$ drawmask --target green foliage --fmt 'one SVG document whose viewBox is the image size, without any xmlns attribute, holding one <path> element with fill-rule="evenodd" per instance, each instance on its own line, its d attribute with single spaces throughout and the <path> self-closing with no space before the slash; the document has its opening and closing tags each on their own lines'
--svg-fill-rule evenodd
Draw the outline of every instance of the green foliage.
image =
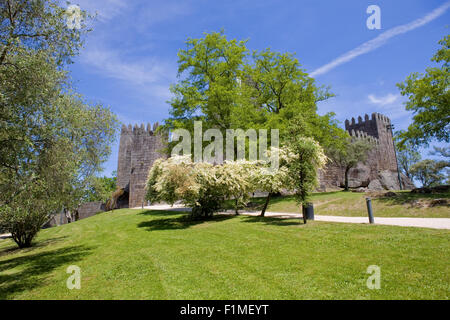
<svg viewBox="0 0 450 320">
<path fill-rule="evenodd" d="M 230 199 L 235 199 L 235 212 L 248 201 L 250 194 L 257 191 L 265 191 L 269 193 L 266 205 L 261 214 L 263 217 L 272 194 L 286 190 L 293 190 L 298 197 L 298 202 L 303 203 L 317 185 L 318 170 L 325 165 L 326 159 L 322 149 L 312 138 L 297 137 L 290 146 L 279 149 L 271 148 L 269 157 L 278 155 L 279 161 L 279 168 L 269 168 L 267 163 L 260 161 L 251 162 L 243 160 L 237 161 L 228 161 L 221 165 L 215 165 L 207 163 L 193 163 L 190 156 L 175 156 L 165 160 L 160 159 L 155 162 L 150 170 L 147 183 L 147 199 L 153 202 L 164 201 L 172 204 L 177 201 L 181 201 L 186 205 L 192 208 L 193 215 L 197 217 L 209 217 L 224 206 L 225 200 Z"/>
<path fill-rule="evenodd" d="M 427 68 L 425 74 L 413 73 L 402 83 L 398 84 L 401 94 L 409 98 L 406 104 L 406 110 L 414 112 L 413 123 L 409 126 L 407 131 L 401 134 L 401 145 L 408 140 L 415 145 L 428 145 L 433 138 L 439 141 L 450 142 L 450 93 L 449 89 L 450 81 L 449 65 L 450 59 L 450 34 L 439 41 L 442 46 L 433 57 L 431 60 L 437 63 L 442 63 L 440 67 L 433 67 Z"/>
<path fill-rule="evenodd" d="M 441 185 L 446 177 L 446 176 L 443 172 L 444 169 L 450 167 L 450 163 L 447 161 L 438 161 L 429 159 L 425 159 L 413 165 L 410 170 L 414 177 L 421 182 L 424 187 L 431 187 Z"/>
<path fill-rule="evenodd" d="M 194 120 L 203 121 L 203 129 L 216 128 L 221 130 L 224 136 L 226 129 L 280 129 L 281 144 L 288 138 L 289 124 L 295 119 L 302 123 L 304 130 L 303 135 L 311 137 L 326 147 L 331 144 L 338 144 L 344 138 L 344 131 L 338 127 L 332 113 L 322 116 L 317 115 L 317 102 L 321 101 L 333 96 L 326 88 L 319 88 L 303 69 L 298 61 L 292 54 L 274 52 L 269 49 L 250 53 L 246 46 L 246 41 L 228 40 L 222 31 L 221 33 L 206 33 L 203 39 L 187 39 L 187 49 L 179 51 L 179 66 L 178 70 L 180 81 L 171 88 L 174 97 L 171 102 L 170 117 L 166 121 L 164 129 L 187 129 L 193 137 Z M 173 145 L 169 144 L 169 154 Z"/>
<path fill-rule="evenodd" d="M 171 129 L 184 128 L 193 132 L 193 120 L 204 120 L 205 129 L 216 127 L 223 130 L 232 128 L 231 117 L 232 110 L 237 107 L 237 102 L 239 94 L 237 80 L 241 75 L 243 60 L 247 51 L 244 41 L 229 40 L 221 33 L 211 33 L 200 39 L 188 39 L 186 43 L 187 48 L 178 52 L 178 74 L 181 79 L 178 83 L 172 86 L 171 90 L 175 97 L 171 101 L 170 117 L 166 122 L 166 127 Z"/>
<path fill-rule="evenodd" d="M 113 177 L 102 176 L 104 177 L 92 177 L 90 181 L 88 189 L 86 193 L 86 198 L 84 199 L 86 202 L 97 201 L 101 201 L 106 203 L 111 197 L 114 191 L 116 191 L 116 186 L 117 178 L 115 173 Z"/>
<path fill-rule="evenodd" d="M 14 212 L 14 217 L 21 215 L 35 217 L 28 201 L 33 201 L 39 208 L 39 216 L 46 217 L 57 209 L 73 210 L 81 203 L 92 176 L 101 169 L 101 165 L 108 157 L 117 126 L 117 120 L 110 110 L 100 105 L 88 105 L 79 95 L 73 92 L 66 67 L 81 47 L 87 30 L 85 23 L 80 30 L 67 28 L 66 23 L 65 9 L 59 5 L 59 1 L 47 0 L 25 0 L 17 1 L 7 0 L 0 3 L 0 148 L 0 205 L 5 208 L 3 212 Z M 36 218 L 36 226 L 41 226 L 42 219 Z M 83 17 L 88 18 L 86 13 L 82 12 Z"/>
<path fill-rule="evenodd" d="M 421 160 L 421 154 L 415 149 L 418 148 L 409 141 L 401 142 L 401 133 L 399 132 L 394 136 L 395 144 L 396 142 L 397 159 L 400 169 L 406 176 L 412 180 L 413 176 L 411 172 L 411 167 L 416 163 Z"/>
<path fill-rule="evenodd" d="M 11 233 L 13 239 L 20 248 L 30 247 L 35 236 L 42 227 L 48 220 L 50 212 L 58 208 L 58 202 L 54 199 L 55 192 L 52 188 L 47 185 L 38 182 L 34 184 L 28 184 L 23 186 L 21 192 L 5 205 L 0 206 L 0 230 L 4 230 Z"/>
<path fill-rule="evenodd" d="M 327 158 L 324 153 L 322 147 L 315 141 L 311 138 L 304 138 L 300 136 L 293 136 L 289 142 L 290 150 L 295 156 L 293 160 L 289 162 L 288 166 L 289 172 L 289 176 L 291 181 L 290 186 L 290 190 L 294 190 L 297 202 L 301 204 L 305 204 L 308 198 L 318 185 L 318 170 L 323 168 L 326 164 Z"/>
<path fill-rule="evenodd" d="M 164 160 L 160 159 L 155 162 L 150 170 L 147 185 L 147 200 L 153 202 L 164 201 L 172 204 L 180 200 L 186 205 L 192 207 L 192 213 L 194 217 L 204 218 L 212 216 L 213 213 L 220 209 L 221 205 L 227 194 L 227 188 L 224 188 L 224 184 L 221 180 L 221 167 L 206 163 L 192 163 L 189 156 L 177 156 Z"/>
</svg>

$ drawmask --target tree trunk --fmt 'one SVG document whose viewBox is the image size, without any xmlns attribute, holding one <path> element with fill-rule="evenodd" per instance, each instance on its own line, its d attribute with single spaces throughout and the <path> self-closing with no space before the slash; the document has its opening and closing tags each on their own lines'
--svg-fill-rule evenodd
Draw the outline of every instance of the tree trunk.
<svg viewBox="0 0 450 320">
<path fill-rule="evenodd" d="M 349 191 L 348 180 L 348 174 L 350 169 L 348 166 L 345 170 L 345 191 Z"/>
<path fill-rule="evenodd" d="M 238 215 L 239 215 L 238 208 L 238 198 L 236 198 L 235 201 L 235 214 Z"/>
<path fill-rule="evenodd" d="M 268 197 L 267 195 L 266 201 L 263 208 L 261 213 L 261 217 L 264 217 L 265 215 L 266 210 L 268 206 L 270 199 L 272 195 L 273 194 L 269 192 Z"/>
</svg>

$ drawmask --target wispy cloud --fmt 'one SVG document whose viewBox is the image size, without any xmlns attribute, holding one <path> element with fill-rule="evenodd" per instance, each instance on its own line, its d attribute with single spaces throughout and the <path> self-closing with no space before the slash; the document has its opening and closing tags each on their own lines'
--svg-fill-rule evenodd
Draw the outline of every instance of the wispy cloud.
<svg viewBox="0 0 450 320">
<path fill-rule="evenodd" d="M 169 85 L 174 79 L 176 75 L 176 71 L 175 67 L 168 63 L 156 58 L 150 57 L 130 57 L 123 54 L 118 50 L 97 46 L 91 46 L 85 51 L 81 57 L 83 63 L 93 71 L 104 77 L 120 80 L 130 85 L 136 86 L 140 88 L 144 91 L 162 99 L 167 99 L 170 95 L 169 90 Z"/>
<path fill-rule="evenodd" d="M 383 106 L 391 104 L 398 100 L 399 96 L 400 95 L 397 95 L 389 93 L 386 96 L 378 97 L 373 94 L 370 94 L 368 97 L 369 101 L 373 104 Z"/>
<path fill-rule="evenodd" d="M 325 65 L 313 71 L 310 75 L 311 77 L 315 77 L 319 75 L 324 74 L 338 66 L 352 60 L 360 55 L 365 54 L 374 50 L 385 44 L 389 39 L 401 34 L 403 34 L 425 25 L 445 13 L 450 6 L 450 1 L 447 2 L 423 17 L 415 20 L 409 23 L 392 28 L 384 32 L 375 38 L 366 42 L 342 55 Z"/>
<path fill-rule="evenodd" d="M 69 2 L 71 2 L 78 5 L 82 10 L 86 10 L 92 14 L 97 14 L 98 19 L 101 21 L 107 21 L 124 12 L 128 4 L 126 0 L 73 0 Z"/>
</svg>

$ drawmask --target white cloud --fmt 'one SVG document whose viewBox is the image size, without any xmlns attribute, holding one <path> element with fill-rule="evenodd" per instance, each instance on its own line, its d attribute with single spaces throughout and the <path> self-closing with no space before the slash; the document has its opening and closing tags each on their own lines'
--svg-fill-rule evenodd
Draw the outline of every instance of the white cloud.
<svg viewBox="0 0 450 320">
<path fill-rule="evenodd" d="M 176 70 L 174 66 L 159 59 L 146 57 L 144 58 L 138 58 L 127 56 L 116 50 L 98 46 L 91 46 L 81 54 L 81 60 L 88 68 L 104 77 L 115 79 L 122 81 L 129 85 L 131 85 L 147 95 L 151 95 L 159 98 L 163 100 L 170 98 L 169 86 L 176 76 Z"/>
<path fill-rule="evenodd" d="M 404 33 L 408 32 L 425 25 L 445 13 L 450 6 L 450 1 L 447 2 L 423 17 L 415 20 L 409 23 L 392 28 L 384 32 L 372 40 L 368 41 L 357 47 L 340 56 L 329 63 L 313 71 L 310 75 L 312 77 L 327 73 L 329 71 L 340 65 L 350 61 L 359 56 L 375 50 L 383 45 L 391 38 Z"/>
<path fill-rule="evenodd" d="M 382 106 L 388 105 L 393 103 L 398 100 L 399 96 L 400 95 L 396 95 L 390 93 L 383 97 L 378 97 L 373 94 L 370 94 L 368 97 L 369 101 L 373 104 L 376 104 Z"/>
<path fill-rule="evenodd" d="M 72 0 L 71 2 L 78 5 L 82 10 L 85 10 L 92 14 L 97 14 L 98 19 L 103 22 L 111 19 L 116 16 L 120 15 L 126 9 L 128 4 L 126 0 Z"/>
</svg>

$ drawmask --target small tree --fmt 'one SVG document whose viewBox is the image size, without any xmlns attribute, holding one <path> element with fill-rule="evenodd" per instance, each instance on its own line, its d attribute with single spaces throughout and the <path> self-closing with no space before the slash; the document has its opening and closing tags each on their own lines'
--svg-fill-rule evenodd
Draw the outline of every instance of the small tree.
<svg viewBox="0 0 450 320">
<path fill-rule="evenodd" d="M 294 191 L 297 200 L 299 204 L 303 204 L 313 190 L 317 187 L 318 181 L 318 170 L 324 166 L 327 158 L 319 144 L 313 139 L 299 135 L 295 136 L 291 136 L 287 146 L 281 148 L 276 150 L 272 147 L 271 152 L 277 152 L 279 159 L 279 170 L 272 171 L 265 167 L 260 168 L 255 178 L 258 181 L 257 188 L 268 193 L 265 203 L 261 212 L 261 216 L 264 216 L 271 198 L 274 194 L 286 190 Z"/>
<path fill-rule="evenodd" d="M 12 203 L 7 206 L 0 206 L 0 230 L 5 230 L 11 233 L 12 238 L 20 248 L 24 248 L 31 247 L 33 239 L 42 227 L 48 220 L 49 216 L 49 210 L 56 209 L 56 207 L 51 208 L 48 201 L 37 200 L 36 193 L 30 192 L 32 193 L 23 193 L 22 196 L 27 196 L 26 200 L 21 198 L 19 202 Z"/>
<path fill-rule="evenodd" d="M 241 161 L 228 161 L 219 168 L 219 172 L 220 172 L 218 184 L 220 184 L 226 195 L 234 200 L 234 207 L 236 215 L 238 215 L 238 209 L 246 205 L 250 197 L 250 193 L 254 192 L 254 183 L 252 179 L 252 175 L 255 169 L 256 163 L 257 162 Z"/>
<path fill-rule="evenodd" d="M 444 179 L 446 178 L 445 174 L 442 171 L 450 166 L 447 161 L 439 161 L 428 159 L 419 162 L 415 164 L 411 167 L 411 173 L 421 182 L 424 187 L 430 187 L 442 184 Z"/>
<path fill-rule="evenodd" d="M 108 201 L 116 190 L 116 175 L 114 172 L 113 177 L 102 176 L 104 177 L 92 177 L 89 181 L 88 189 L 85 196 L 85 201 L 87 202 L 96 201 L 100 201 L 104 202 Z"/>
<path fill-rule="evenodd" d="M 407 177 L 412 180 L 413 176 L 411 172 L 411 167 L 416 163 L 421 160 L 421 154 L 416 150 L 414 145 L 409 141 L 404 142 L 400 144 L 401 138 L 400 139 L 401 131 L 395 135 L 395 138 L 398 162 L 400 168 Z"/>
<path fill-rule="evenodd" d="M 318 171 L 325 166 L 327 159 L 321 146 L 316 141 L 311 138 L 304 138 L 300 136 L 296 136 L 290 143 L 290 147 L 291 151 L 294 155 L 288 163 L 288 176 L 290 181 L 289 184 L 292 190 L 295 190 L 295 194 L 297 202 L 302 205 L 306 203 L 307 199 L 311 193 L 318 185 Z"/>
<path fill-rule="evenodd" d="M 350 169 L 354 168 L 358 162 L 365 162 L 367 159 L 369 150 L 373 149 L 373 143 L 366 138 L 353 138 L 349 137 L 346 142 L 343 149 L 339 149 L 330 150 L 330 156 L 335 163 L 344 168 L 344 183 L 345 191 L 349 191 L 349 179 L 348 177 Z"/>
</svg>

